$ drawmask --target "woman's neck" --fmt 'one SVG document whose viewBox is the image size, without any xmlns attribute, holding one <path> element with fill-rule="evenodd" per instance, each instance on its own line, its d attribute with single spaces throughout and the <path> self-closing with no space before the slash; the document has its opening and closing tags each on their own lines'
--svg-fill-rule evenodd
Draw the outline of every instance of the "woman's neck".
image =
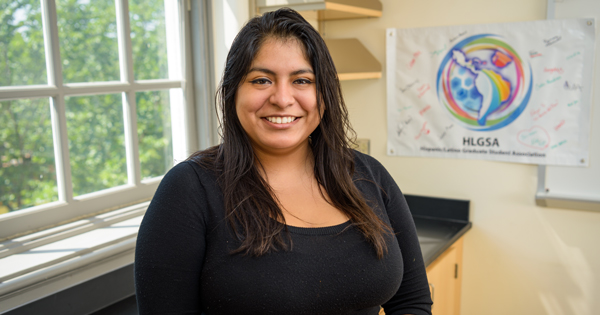
<svg viewBox="0 0 600 315">
<path fill-rule="evenodd" d="M 258 162 L 262 165 L 257 168 L 269 185 L 282 211 L 284 220 L 281 222 L 288 225 L 300 227 L 314 227 L 333 226 L 345 222 L 350 219 L 345 213 L 333 206 L 326 191 L 319 185 L 314 173 L 314 158 L 308 142 L 305 147 L 286 154 L 265 154 L 257 153 Z"/>
<path fill-rule="evenodd" d="M 279 183 L 293 179 L 297 180 L 309 177 L 314 177 L 313 167 L 314 165 L 314 158 L 310 147 L 307 142 L 306 145 L 300 146 L 289 151 L 283 152 L 266 152 L 259 149 L 255 149 L 255 153 L 259 164 L 258 168 L 261 174 L 270 185 L 275 186 Z"/>
</svg>

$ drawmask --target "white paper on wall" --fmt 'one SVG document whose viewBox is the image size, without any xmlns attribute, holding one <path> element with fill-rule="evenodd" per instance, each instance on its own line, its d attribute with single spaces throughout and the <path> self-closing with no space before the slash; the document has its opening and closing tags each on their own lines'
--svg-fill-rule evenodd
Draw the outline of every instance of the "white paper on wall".
<svg viewBox="0 0 600 315">
<path fill-rule="evenodd" d="M 387 29 L 387 99 L 388 121 L 388 155 L 417 156 L 478 159 L 540 164 L 588 166 L 592 78 L 595 34 L 594 19 L 570 19 L 497 24 L 456 26 L 412 29 Z"/>
</svg>

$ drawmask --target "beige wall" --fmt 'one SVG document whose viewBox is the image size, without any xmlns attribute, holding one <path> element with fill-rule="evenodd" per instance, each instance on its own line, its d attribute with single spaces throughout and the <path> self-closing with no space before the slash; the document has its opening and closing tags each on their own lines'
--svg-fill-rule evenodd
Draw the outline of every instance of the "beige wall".
<svg viewBox="0 0 600 315">
<path fill-rule="evenodd" d="M 226 61 L 227 54 L 232 42 L 239 31 L 249 18 L 250 8 L 250 1 L 246 0 L 211 0 L 212 16 L 213 45 L 214 67 L 214 72 L 215 86 L 219 85 Z"/>
<path fill-rule="evenodd" d="M 359 137 L 371 139 L 371 154 L 385 165 L 405 193 L 471 200 L 471 220 L 474 226 L 465 238 L 463 281 L 462 315 L 523 314 L 532 315 L 541 314 L 555 315 L 570 314 L 585 315 L 600 314 L 600 234 L 600 212 L 591 212 L 542 208 L 535 206 L 534 198 L 537 182 L 537 167 L 531 165 L 471 160 L 395 157 L 386 157 L 386 91 L 384 70 L 383 79 L 350 81 L 343 82 L 342 86 L 353 124 Z M 546 0 L 381 0 L 384 9 L 382 18 L 325 22 L 325 38 L 357 37 L 385 67 L 385 29 L 390 27 L 403 28 L 524 21 L 546 19 Z"/>
</svg>

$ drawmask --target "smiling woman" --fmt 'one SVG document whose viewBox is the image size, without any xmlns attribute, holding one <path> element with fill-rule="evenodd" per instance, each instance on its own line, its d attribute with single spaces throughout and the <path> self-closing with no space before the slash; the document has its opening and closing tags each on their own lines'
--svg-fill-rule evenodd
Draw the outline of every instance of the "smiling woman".
<svg viewBox="0 0 600 315">
<path fill-rule="evenodd" d="M 234 314 L 378 314 L 382 305 L 387 314 L 430 314 L 431 302 L 425 270 L 413 221 L 403 196 L 391 177 L 379 162 L 350 148 L 352 132 L 334 65 L 322 38 L 297 12 L 287 9 L 281 9 L 250 20 L 242 29 L 231 46 L 218 95 L 222 113 L 222 144 L 194 154 L 186 161 L 175 166 L 163 179 L 146 213 L 138 235 L 135 265 L 136 290 L 140 314 L 177 313 Z"/>
</svg>

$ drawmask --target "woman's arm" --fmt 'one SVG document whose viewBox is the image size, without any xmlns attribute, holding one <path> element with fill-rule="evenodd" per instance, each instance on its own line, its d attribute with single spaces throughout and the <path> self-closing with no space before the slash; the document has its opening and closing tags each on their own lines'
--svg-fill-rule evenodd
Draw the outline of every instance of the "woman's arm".
<svg viewBox="0 0 600 315">
<path fill-rule="evenodd" d="M 205 227 L 202 212 L 206 199 L 204 190 L 193 167 L 186 162 L 177 165 L 166 174 L 156 192 L 141 224 L 137 240 L 134 266 L 136 295 L 140 314 L 201 314 L 200 295 L 200 275 L 204 258 L 205 242 Z"/>
<path fill-rule="evenodd" d="M 430 315 L 432 302 L 430 294 L 426 272 L 420 247 L 413 219 L 405 199 L 402 193 L 389 173 L 385 170 L 381 164 L 377 163 L 380 168 L 380 184 L 385 192 L 384 197 L 387 213 L 401 250 L 404 268 L 404 272 L 401 286 L 392 299 L 382 305 L 386 315 L 403 314 Z"/>
</svg>

